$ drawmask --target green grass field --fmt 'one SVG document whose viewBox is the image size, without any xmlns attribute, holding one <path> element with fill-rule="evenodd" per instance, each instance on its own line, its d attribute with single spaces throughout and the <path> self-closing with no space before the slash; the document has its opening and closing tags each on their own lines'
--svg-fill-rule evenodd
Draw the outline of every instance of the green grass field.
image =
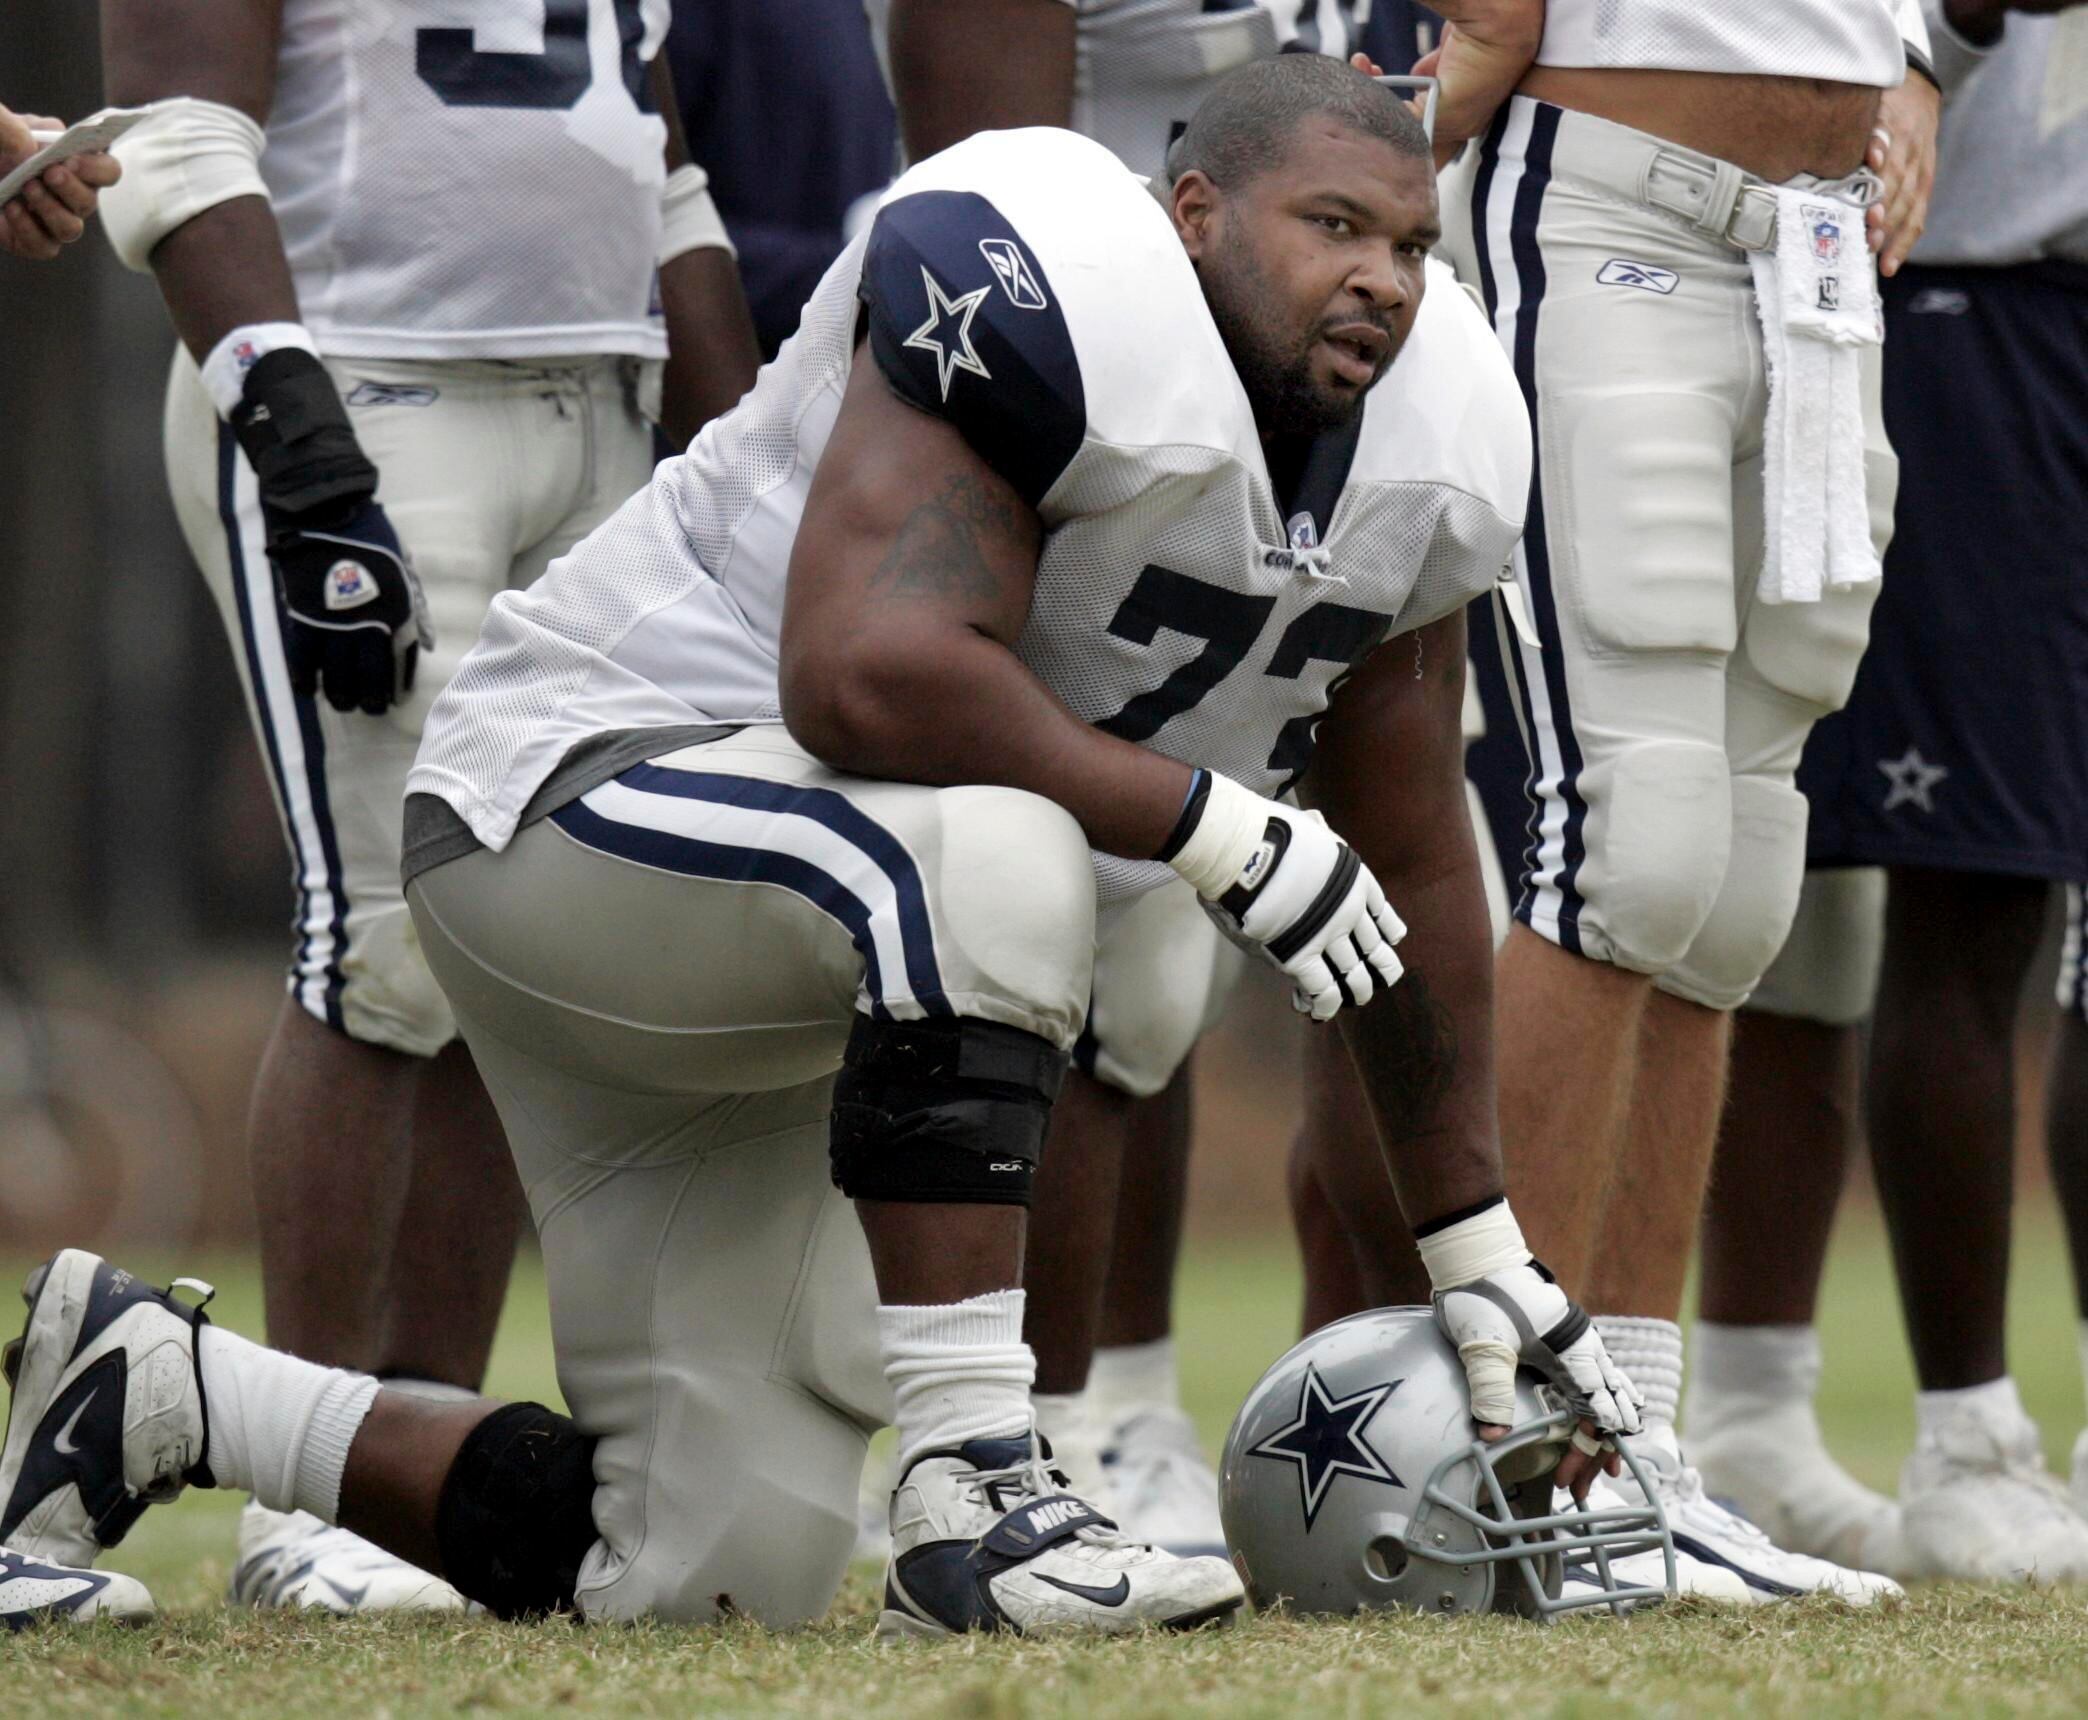
<svg viewBox="0 0 2088 1720">
<path fill-rule="evenodd" d="M 1419 1714 L 2013 1714 L 2088 1711 L 2088 1596 L 1934 1587 L 1873 1615 L 1821 1604 L 1736 1611 L 1681 1607 L 1621 1623 L 1585 1619 L 1546 1631 L 1512 1621 L 1251 1619 L 1229 1632 L 1083 1646 L 981 1640 L 880 1650 L 870 1637 L 873 1576 L 859 1572 L 822 1628 L 783 1638 L 743 1626 L 703 1629 L 506 1626 L 478 1619 L 407 1622 L 239 1615 L 222 1607 L 238 1500 L 198 1492 L 149 1516 L 113 1562 L 150 1584 L 168 1615 L 151 1629 L 42 1632 L 0 1640 L 0 1715 L 202 1715 L 217 1720 L 300 1714 L 423 1715 L 463 1712 L 916 1716 Z M 1858 1210 L 1844 1222 L 1826 1290 L 1824 1418 L 1831 1442 L 1858 1476 L 1889 1489 L 1912 1438 L 1911 1381 L 1876 1218 Z M 1287 1244 L 1274 1240 L 1195 1249 L 1186 1267 L 1179 1312 L 1187 1394 L 1213 1447 L 1246 1387 L 1293 1335 L 1297 1272 Z M 2055 1222 L 2042 1202 L 2025 1208 L 2019 1229 L 2011 1355 L 2026 1398 L 2062 1471 L 2083 1410 L 2068 1278 Z M 493 1391 L 553 1399 L 540 1277 L 527 1265 L 518 1277 L 493 1369 Z M 214 1315 L 258 1332 L 258 1283 L 248 1260 L 126 1260 L 153 1275 L 179 1270 L 213 1278 L 222 1291 Z M 0 1261 L 10 1283 L 27 1263 Z"/>
</svg>

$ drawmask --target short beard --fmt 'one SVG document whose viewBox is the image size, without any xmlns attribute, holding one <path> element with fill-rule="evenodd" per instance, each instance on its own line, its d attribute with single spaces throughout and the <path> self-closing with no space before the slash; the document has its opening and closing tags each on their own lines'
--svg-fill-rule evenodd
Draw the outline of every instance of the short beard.
<svg viewBox="0 0 2088 1720">
<path fill-rule="evenodd" d="M 1320 337 L 1316 328 L 1300 349 L 1282 350 L 1268 332 L 1282 325 L 1281 308 L 1265 274 L 1240 234 L 1228 233 L 1210 264 L 1199 271 L 1211 315 L 1249 400 L 1259 430 L 1266 435 L 1314 436 L 1349 425 L 1361 410 L 1366 392 L 1338 393 L 1317 383 L 1312 373 L 1313 351 Z"/>
</svg>

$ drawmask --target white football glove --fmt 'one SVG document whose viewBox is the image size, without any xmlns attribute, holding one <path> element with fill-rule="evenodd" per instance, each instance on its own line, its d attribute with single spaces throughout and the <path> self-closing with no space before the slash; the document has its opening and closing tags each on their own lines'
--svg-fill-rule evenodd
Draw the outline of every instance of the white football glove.
<svg viewBox="0 0 2088 1720">
<path fill-rule="evenodd" d="M 1233 939 L 1253 947 L 1294 982 L 1293 1007 L 1323 1022 L 1347 1003 L 1360 1007 L 1404 972 L 1393 948 L 1406 931 L 1371 872 L 1316 812 L 1302 811 L 1260 796 L 1218 773 L 1198 771 L 1189 801 L 1162 857 L 1197 890 L 1212 916 Z"/>
<path fill-rule="evenodd" d="M 1504 1198 L 1416 1239 L 1431 1276 L 1436 1320 L 1465 1365 L 1474 1419 L 1505 1427 L 1514 1424 L 1516 1368 L 1531 1367 L 1555 1384 L 1571 1407 L 1605 1435 L 1640 1432 L 1643 1395 L 1616 1367 L 1588 1316 L 1531 1257 Z"/>
</svg>

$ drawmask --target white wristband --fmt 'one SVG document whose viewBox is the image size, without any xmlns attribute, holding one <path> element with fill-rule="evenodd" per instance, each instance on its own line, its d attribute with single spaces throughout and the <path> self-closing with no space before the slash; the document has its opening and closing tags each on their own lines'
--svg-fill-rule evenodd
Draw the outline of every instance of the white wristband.
<svg viewBox="0 0 2088 1720">
<path fill-rule="evenodd" d="M 318 348 L 305 326 L 287 321 L 239 326 L 223 337 L 203 360 L 200 377 L 221 418 L 228 419 L 242 401 L 245 376 L 267 352 L 292 348 L 318 356 Z"/>
<path fill-rule="evenodd" d="M 708 190 L 708 175 L 702 167 L 687 163 L 668 174 L 660 198 L 661 226 L 656 261 L 660 266 L 691 250 L 717 247 L 736 257 L 736 251 Z"/>
<path fill-rule="evenodd" d="M 1494 1272 L 1531 1263 L 1532 1257 L 1505 1197 L 1479 1212 L 1417 1239 L 1417 1246 L 1435 1292 L 1442 1292 L 1473 1282 Z"/>
<path fill-rule="evenodd" d="M 1216 772 L 1205 772 L 1209 784 L 1202 813 L 1190 836 L 1167 863 L 1206 899 L 1215 900 L 1234 884 L 1266 834 L 1269 803 L 1237 782 Z"/>
</svg>

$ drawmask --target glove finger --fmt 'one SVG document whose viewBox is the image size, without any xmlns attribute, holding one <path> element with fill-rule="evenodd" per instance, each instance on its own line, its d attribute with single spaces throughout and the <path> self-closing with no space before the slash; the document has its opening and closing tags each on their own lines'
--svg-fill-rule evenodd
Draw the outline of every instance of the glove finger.
<svg viewBox="0 0 2088 1720">
<path fill-rule="evenodd" d="M 1466 1371 L 1472 1414 L 1475 1420 L 1502 1426 L 1513 1426 L 1516 1416 L 1515 1389 L 1516 1351 L 1509 1345 L 1494 1339 L 1475 1339 L 1460 1345 L 1458 1352 Z"/>
<path fill-rule="evenodd" d="M 319 685 L 327 703 L 335 710 L 344 713 L 356 711 L 363 703 L 363 685 L 356 656 L 345 636 L 335 633 L 326 633 L 317 654 Z"/>
<path fill-rule="evenodd" d="M 399 666 L 392 637 L 372 630 L 362 630 L 353 635 L 360 709 L 371 716 L 382 715 L 393 702 Z"/>
<path fill-rule="evenodd" d="M 1323 956 L 1315 955 L 1302 964 L 1292 976 L 1297 996 L 1302 999 L 1301 1010 L 1317 1021 L 1329 1020 L 1341 1007 L 1342 996 L 1335 983 L 1333 973 Z"/>
<path fill-rule="evenodd" d="M 418 642 L 409 642 L 401 653 L 399 673 L 399 697 L 401 701 L 412 691 L 416 680 L 418 660 L 421 648 Z"/>
<path fill-rule="evenodd" d="M 1385 941 L 1374 920 L 1367 910 L 1366 903 L 1366 911 L 1359 916 L 1347 935 L 1360 957 L 1369 961 Z"/>
<path fill-rule="evenodd" d="M 1406 925 L 1389 903 L 1373 878 L 1368 899 L 1369 914 L 1376 928 L 1388 944 L 1398 944 L 1407 933 Z"/>
<path fill-rule="evenodd" d="M 1404 973 L 1403 965 L 1389 943 L 1382 944 L 1367 958 L 1381 985 L 1387 989 L 1397 983 Z"/>
<path fill-rule="evenodd" d="M 1344 936 L 1333 941 L 1327 952 L 1327 958 L 1334 970 L 1350 1004 L 1359 1008 L 1370 1002 L 1376 990 L 1371 967 L 1360 957 L 1351 938 Z"/>
<path fill-rule="evenodd" d="M 295 622 L 286 618 L 281 631 L 285 667 L 294 694 L 308 699 L 316 696 L 318 685 L 318 655 L 313 648 L 309 631 Z"/>
</svg>

